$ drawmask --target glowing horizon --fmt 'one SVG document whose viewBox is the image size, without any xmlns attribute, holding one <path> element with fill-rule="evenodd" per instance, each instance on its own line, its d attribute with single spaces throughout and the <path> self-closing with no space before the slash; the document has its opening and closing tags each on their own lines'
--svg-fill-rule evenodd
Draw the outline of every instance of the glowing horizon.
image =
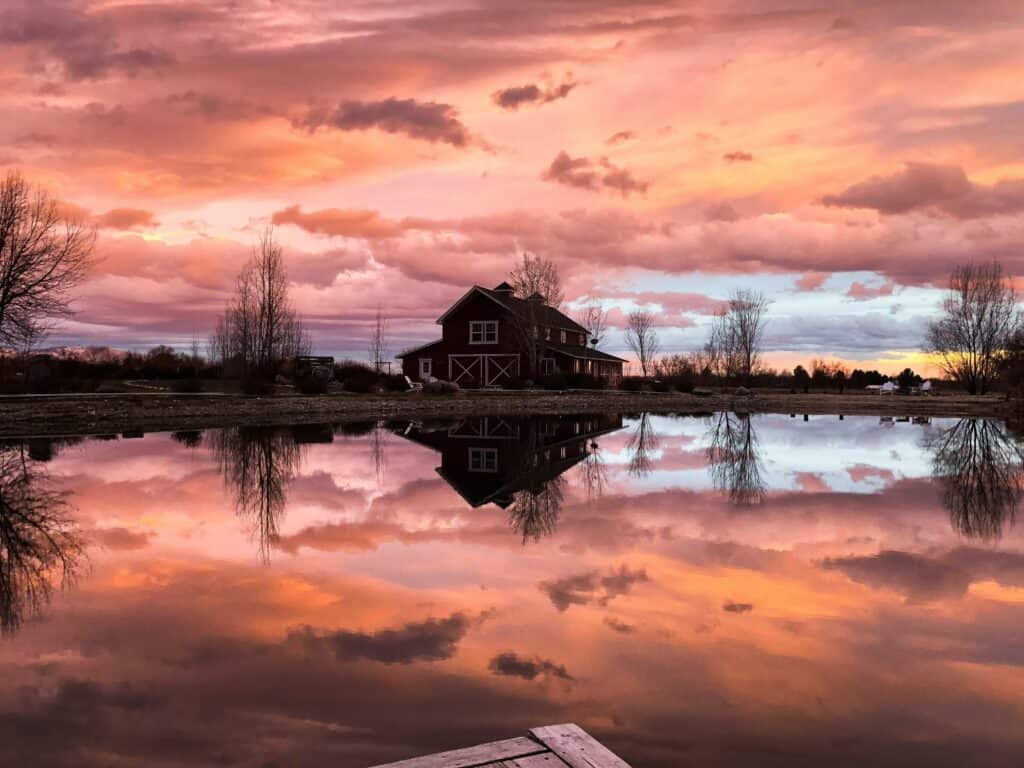
<svg viewBox="0 0 1024 768">
<path fill-rule="evenodd" d="M 934 376 L 919 348 L 954 264 L 997 257 L 1016 280 L 1024 273 L 1024 143 L 1014 127 L 1024 116 L 1023 8 L 1000 0 L 840 4 L 596 0 L 592 3 L 424 2 L 343 7 L 319 0 L 265 4 L 60 0 L 42 5 L 14 0 L 0 22 L 0 173 L 16 169 L 95 221 L 100 230 L 96 267 L 76 300 L 76 315 L 48 343 L 142 349 L 161 343 L 182 347 L 208 334 L 258 230 L 272 223 L 285 248 L 297 307 L 309 323 L 318 352 L 361 358 L 378 303 L 390 315 L 392 353 L 434 338 L 436 317 L 473 282 L 489 286 L 504 280 L 519 248 L 552 258 L 562 271 L 569 310 L 593 298 L 619 310 L 642 304 L 658 314 L 664 353 L 690 352 L 702 344 L 712 307 L 737 286 L 762 290 L 772 301 L 765 360 L 788 368 L 820 357 L 894 373 L 907 365 Z M 626 349 L 618 329 L 605 348 L 619 354 Z"/>
</svg>

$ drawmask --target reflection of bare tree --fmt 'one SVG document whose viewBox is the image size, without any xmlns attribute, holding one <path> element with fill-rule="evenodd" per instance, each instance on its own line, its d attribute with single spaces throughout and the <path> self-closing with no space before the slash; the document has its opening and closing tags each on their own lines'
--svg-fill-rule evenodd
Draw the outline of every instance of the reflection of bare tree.
<svg viewBox="0 0 1024 768">
<path fill-rule="evenodd" d="M 266 563 L 270 558 L 270 549 L 278 537 L 279 524 L 285 509 L 287 487 L 294 477 L 302 458 L 301 446 L 296 443 L 292 434 L 286 430 L 270 427 L 234 427 L 211 433 L 212 443 L 227 485 L 234 492 L 237 514 L 252 525 L 252 532 L 259 545 L 260 556 Z"/>
<path fill-rule="evenodd" d="M 954 426 L 928 439 L 928 446 L 933 453 L 933 471 L 942 488 L 944 505 L 949 512 L 953 526 L 964 536 L 983 539 L 996 539 L 1001 536 L 1004 522 L 1014 520 L 1016 508 L 1020 500 L 1024 475 L 1024 452 L 1018 442 L 995 421 L 976 419 L 962 419 Z"/>
<path fill-rule="evenodd" d="M 385 447 L 385 441 L 387 432 L 383 422 L 377 422 L 370 436 L 370 442 L 372 455 L 378 484 L 382 483 L 386 464 Z"/>
<path fill-rule="evenodd" d="M 627 447 L 631 454 L 628 469 L 629 474 L 636 477 L 643 477 L 649 474 L 652 468 L 652 459 L 651 454 L 659 448 L 659 439 L 650 422 L 650 418 L 647 413 L 643 413 L 636 427 L 628 440 Z"/>
<path fill-rule="evenodd" d="M 537 541 L 553 533 L 557 525 L 564 497 L 565 485 L 565 477 L 561 475 L 545 480 L 528 479 L 526 487 L 513 493 L 513 501 L 509 509 L 509 522 L 514 531 L 522 535 L 524 545 L 529 540 Z"/>
<path fill-rule="evenodd" d="M 534 418 L 523 424 L 520 434 L 522 450 L 520 455 L 521 467 L 518 490 L 512 494 L 512 502 L 508 508 L 510 527 L 517 533 L 521 534 L 524 544 L 530 540 L 537 541 L 552 534 L 557 527 L 565 492 L 565 479 L 559 472 L 552 476 L 552 466 L 550 462 L 550 449 L 545 447 L 544 425 L 550 423 L 550 419 Z"/>
<path fill-rule="evenodd" d="M 84 551 L 74 523 L 67 514 L 68 506 L 65 494 L 55 489 L 44 469 L 29 457 L 23 446 L 0 447 L 0 632 L 7 634 L 17 630 L 25 618 L 36 615 L 49 600 L 55 588 L 66 586 L 72 582 L 79 571 Z"/>
<path fill-rule="evenodd" d="M 767 489 L 762 476 L 762 466 L 757 447 L 757 435 L 749 414 L 722 412 L 712 418 L 712 426 L 709 432 L 708 459 L 713 484 L 718 489 L 728 493 L 730 502 L 740 505 L 749 505 L 762 503 Z"/>
<path fill-rule="evenodd" d="M 581 482 L 587 493 L 588 500 L 592 501 L 603 496 L 607 478 L 605 464 L 597 441 L 591 441 L 587 446 L 584 457 L 579 466 Z"/>
</svg>

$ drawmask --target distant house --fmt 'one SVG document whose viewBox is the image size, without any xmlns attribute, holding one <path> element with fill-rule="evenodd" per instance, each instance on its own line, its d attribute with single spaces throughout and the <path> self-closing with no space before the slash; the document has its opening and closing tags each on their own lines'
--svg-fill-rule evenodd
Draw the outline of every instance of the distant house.
<svg viewBox="0 0 1024 768">
<path fill-rule="evenodd" d="M 499 386 L 515 377 L 528 378 L 556 373 L 583 373 L 614 380 L 622 375 L 624 359 L 590 348 L 587 329 L 544 301 L 538 294 L 528 299 L 515 298 L 512 286 L 503 282 L 492 290 L 475 285 L 436 321 L 442 328 L 442 339 L 398 354 L 405 375 L 418 381 L 430 377 L 449 380 L 464 386 Z"/>
</svg>

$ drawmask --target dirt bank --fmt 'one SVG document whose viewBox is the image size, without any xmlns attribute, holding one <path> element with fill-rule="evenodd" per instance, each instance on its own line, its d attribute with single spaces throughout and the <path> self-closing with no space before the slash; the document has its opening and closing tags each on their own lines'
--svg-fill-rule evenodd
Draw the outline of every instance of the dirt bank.
<svg viewBox="0 0 1024 768">
<path fill-rule="evenodd" d="M 755 413 L 834 414 L 861 414 L 885 416 L 916 416 L 1001 417 L 1009 414 L 1011 405 L 1000 396 L 884 396 L 861 394 L 795 394 L 762 391 L 743 398 L 729 395 L 698 396 L 676 393 L 572 392 L 464 392 L 452 397 L 434 397 L 411 393 L 382 396 L 340 395 L 314 397 L 290 396 L 255 398 L 232 395 L 168 395 L 162 394 L 31 396 L 0 398 L 0 437 L 67 435 L 202 429 L 236 425 L 316 423 L 387 418 L 455 417 L 492 414 L 558 414 L 580 412 L 613 412 L 700 413 L 727 409 Z"/>
</svg>

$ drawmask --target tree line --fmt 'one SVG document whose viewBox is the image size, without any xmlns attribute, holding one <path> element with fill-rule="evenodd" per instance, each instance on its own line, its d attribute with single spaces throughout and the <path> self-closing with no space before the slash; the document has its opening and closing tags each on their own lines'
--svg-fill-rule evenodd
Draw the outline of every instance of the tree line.
<svg viewBox="0 0 1024 768">
<path fill-rule="evenodd" d="M 73 290 L 85 279 L 92 264 L 97 232 L 91 224 L 67 215 L 52 195 L 29 184 L 20 174 L 10 172 L 0 183 L 0 346 L 27 354 L 61 320 L 70 316 Z M 635 355 L 643 377 L 690 377 L 699 382 L 749 386 L 769 380 L 790 381 L 794 388 L 807 391 L 810 386 L 859 387 L 878 382 L 878 371 L 849 371 L 841 364 L 813 360 L 809 369 L 797 365 L 791 374 L 774 372 L 762 365 L 770 301 L 759 291 L 742 289 L 733 291 L 712 318 L 705 343 L 692 353 L 663 356 L 655 314 L 641 308 L 628 314 L 624 331 L 626 345 Z M 998 261 L 958 265 L 953 269 L 939 315 L 929 323 L 923 346 L 946 376 L 972 394 L 986 394 L 998 383 L 1017 392 L 1024 384 L 1024 324 L 1014 283 Z M 284 362 L 311 352 L 311 338 L 289 295 L 289 285 L 283 250 L 269 229 L 262 234 L 238 276 L 234 291 L 209 338 L 209 360 L 199 364 L 197 349 L 189 361 L 177 360 L 176 366 L 207 370 L 212 365 L 223 373 L 264 388 L 278 376 Z M 546 305 L 559 308 L 565 299 L 555 262 L 534 254 L 524 253 L 511 270 L 510 283 L 528 308 Z M 541 347 L 537 320 L 528 313 L 517 320 L 517 331 L 527 352 L 527 373 L 537 377 Z M 596 301 L 583 308 L 580 320 L 596 346 L 603 342 L 608 332 L 608 312 Z M 378 374 L 387 351 L 387 320 L 379 307 L 368 348 Z M 895 378 L 909 386 L 920 378 L 908 368 Z M 145 358 L 167 360 L 167 348 L 159 348 Z"/>
</svg>

